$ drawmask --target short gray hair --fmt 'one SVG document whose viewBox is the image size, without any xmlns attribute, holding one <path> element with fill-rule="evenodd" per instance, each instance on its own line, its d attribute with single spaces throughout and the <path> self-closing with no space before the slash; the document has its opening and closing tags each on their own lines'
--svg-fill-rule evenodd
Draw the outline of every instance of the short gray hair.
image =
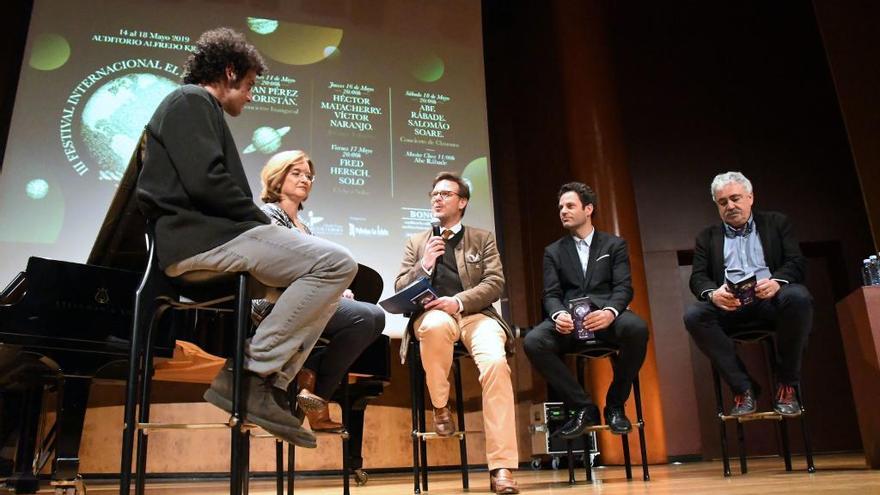
<svg viewBox="0 0 880 495">
<path fill-rule="evenodd" d="M 753 191 L 752 184 L 749 179 L 744 176 L 741 172 L 735 171 L 727 171 L 729 172 L 722 173 L 715 176 L 711 184 L 710 193 L 713 201 L 715 201 L 715 192 L 719 190 L 729 183 L 735 182 L 741 184 L 750 195 Z"/>
</svg>

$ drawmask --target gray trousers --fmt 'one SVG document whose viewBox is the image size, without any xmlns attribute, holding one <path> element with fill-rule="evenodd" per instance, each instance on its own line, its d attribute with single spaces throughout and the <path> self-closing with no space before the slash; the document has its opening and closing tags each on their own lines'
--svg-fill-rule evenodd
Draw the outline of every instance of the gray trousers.
<svg viewBox="0 0 880 495">
<path fill-rule="evenodd" d="M 253 228 L 222 245 L 169 266 L 165 271 L 168 276 L 175 277 L 191 271 L 202 270 L 229 272 L 247 272 L 258 282 L 266 287 L 282 289 L 273 310 L 259 325 L 254 336 L 246 345 L 245 368 L 264 377 L 272 376 L 274 386 L 285 390 L 302 366 L 336 308 L 342 293 L 349 285 L 357 272 L 357 264 L 347 249 L 334 243 L 309 235 L 298 235 L 285 228 L 273 224 Z"/>
</svg>

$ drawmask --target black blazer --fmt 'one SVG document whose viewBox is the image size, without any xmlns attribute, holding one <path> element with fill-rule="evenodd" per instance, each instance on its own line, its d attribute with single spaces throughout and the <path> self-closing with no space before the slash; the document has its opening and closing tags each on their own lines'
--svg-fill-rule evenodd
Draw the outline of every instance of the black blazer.
<svg viewBox="0 0 880 495">
<path fill-rule="evenodd" d="M 633 296 L 630 267 L 626 242 L 619 237 L 596 230 L 590 247 L 589 260 L 586 274 L 583 274 L 582 267 L 574 241 L 570 235 L 566 235 L 545 248 L 543 265 L 544 279 L 543 302 L 548 317 L 559 311 L 568 311 L 568 304 L 571 299 L 587 296 L 599 307 L 613 307 L 620 315 L 624 312 L 631 301 Z"/>
<path fill-rule="evenodd" d="M 791 283 L 802 283 L 805 277 L 806 261 L 800 250 L 798 242 L 793 234 L 791 224 L 787 217 L 782 213 L 769 211 L 765 212 L 753 211 L 755 228 L 760 237 L 765 260 L 771 273 L 771 278 Z M 703 299 L 702 294 L 719 287 L 725 282 L 724 249 L 724 227 L 722 222 L 703 229 L 697 237 L 693 260 L 693 268 L 690 280 L 691 291 L 699 299 Z"/>
</svg>

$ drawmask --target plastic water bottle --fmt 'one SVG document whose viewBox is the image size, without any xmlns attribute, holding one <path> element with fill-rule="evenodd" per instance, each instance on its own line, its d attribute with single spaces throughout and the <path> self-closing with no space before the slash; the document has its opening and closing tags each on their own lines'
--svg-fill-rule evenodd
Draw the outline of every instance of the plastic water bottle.
<svg viewBox="0 0 880 495">
<path fill-rule="evenodd" d="M 870 255 L 869 258 L 869 269 L 870 275 L 871 285 L 880 285 L 880 261 L 878 261 L 877 255 Z"/>
<path fill-rule="evenodd" d="M 871 277 L 871 270 L 870 259 L 867 258 L 863 260 L 862 272 L 863 282 L 863 286 L 869 286 L 873 285 Z"/>
</svg>

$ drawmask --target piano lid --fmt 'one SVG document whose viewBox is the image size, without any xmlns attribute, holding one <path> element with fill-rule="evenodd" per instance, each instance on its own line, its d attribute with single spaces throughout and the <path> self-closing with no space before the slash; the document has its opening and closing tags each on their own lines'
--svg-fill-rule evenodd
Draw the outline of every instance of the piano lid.
<svg viewBox="0 0 880 495">
<path fill-rule="evenodd" d="M 146 219 L 138 208 L 135 194 L 138 178 L 142 165 L 141 151 L 144 147 L 146 130 L 141 136 L 120 182 L 87 260 L 88 264 L 104 266 L 143 272 L 146 266 L 148 255 L 145 238 L 146 228 Z"/>
</svg>

